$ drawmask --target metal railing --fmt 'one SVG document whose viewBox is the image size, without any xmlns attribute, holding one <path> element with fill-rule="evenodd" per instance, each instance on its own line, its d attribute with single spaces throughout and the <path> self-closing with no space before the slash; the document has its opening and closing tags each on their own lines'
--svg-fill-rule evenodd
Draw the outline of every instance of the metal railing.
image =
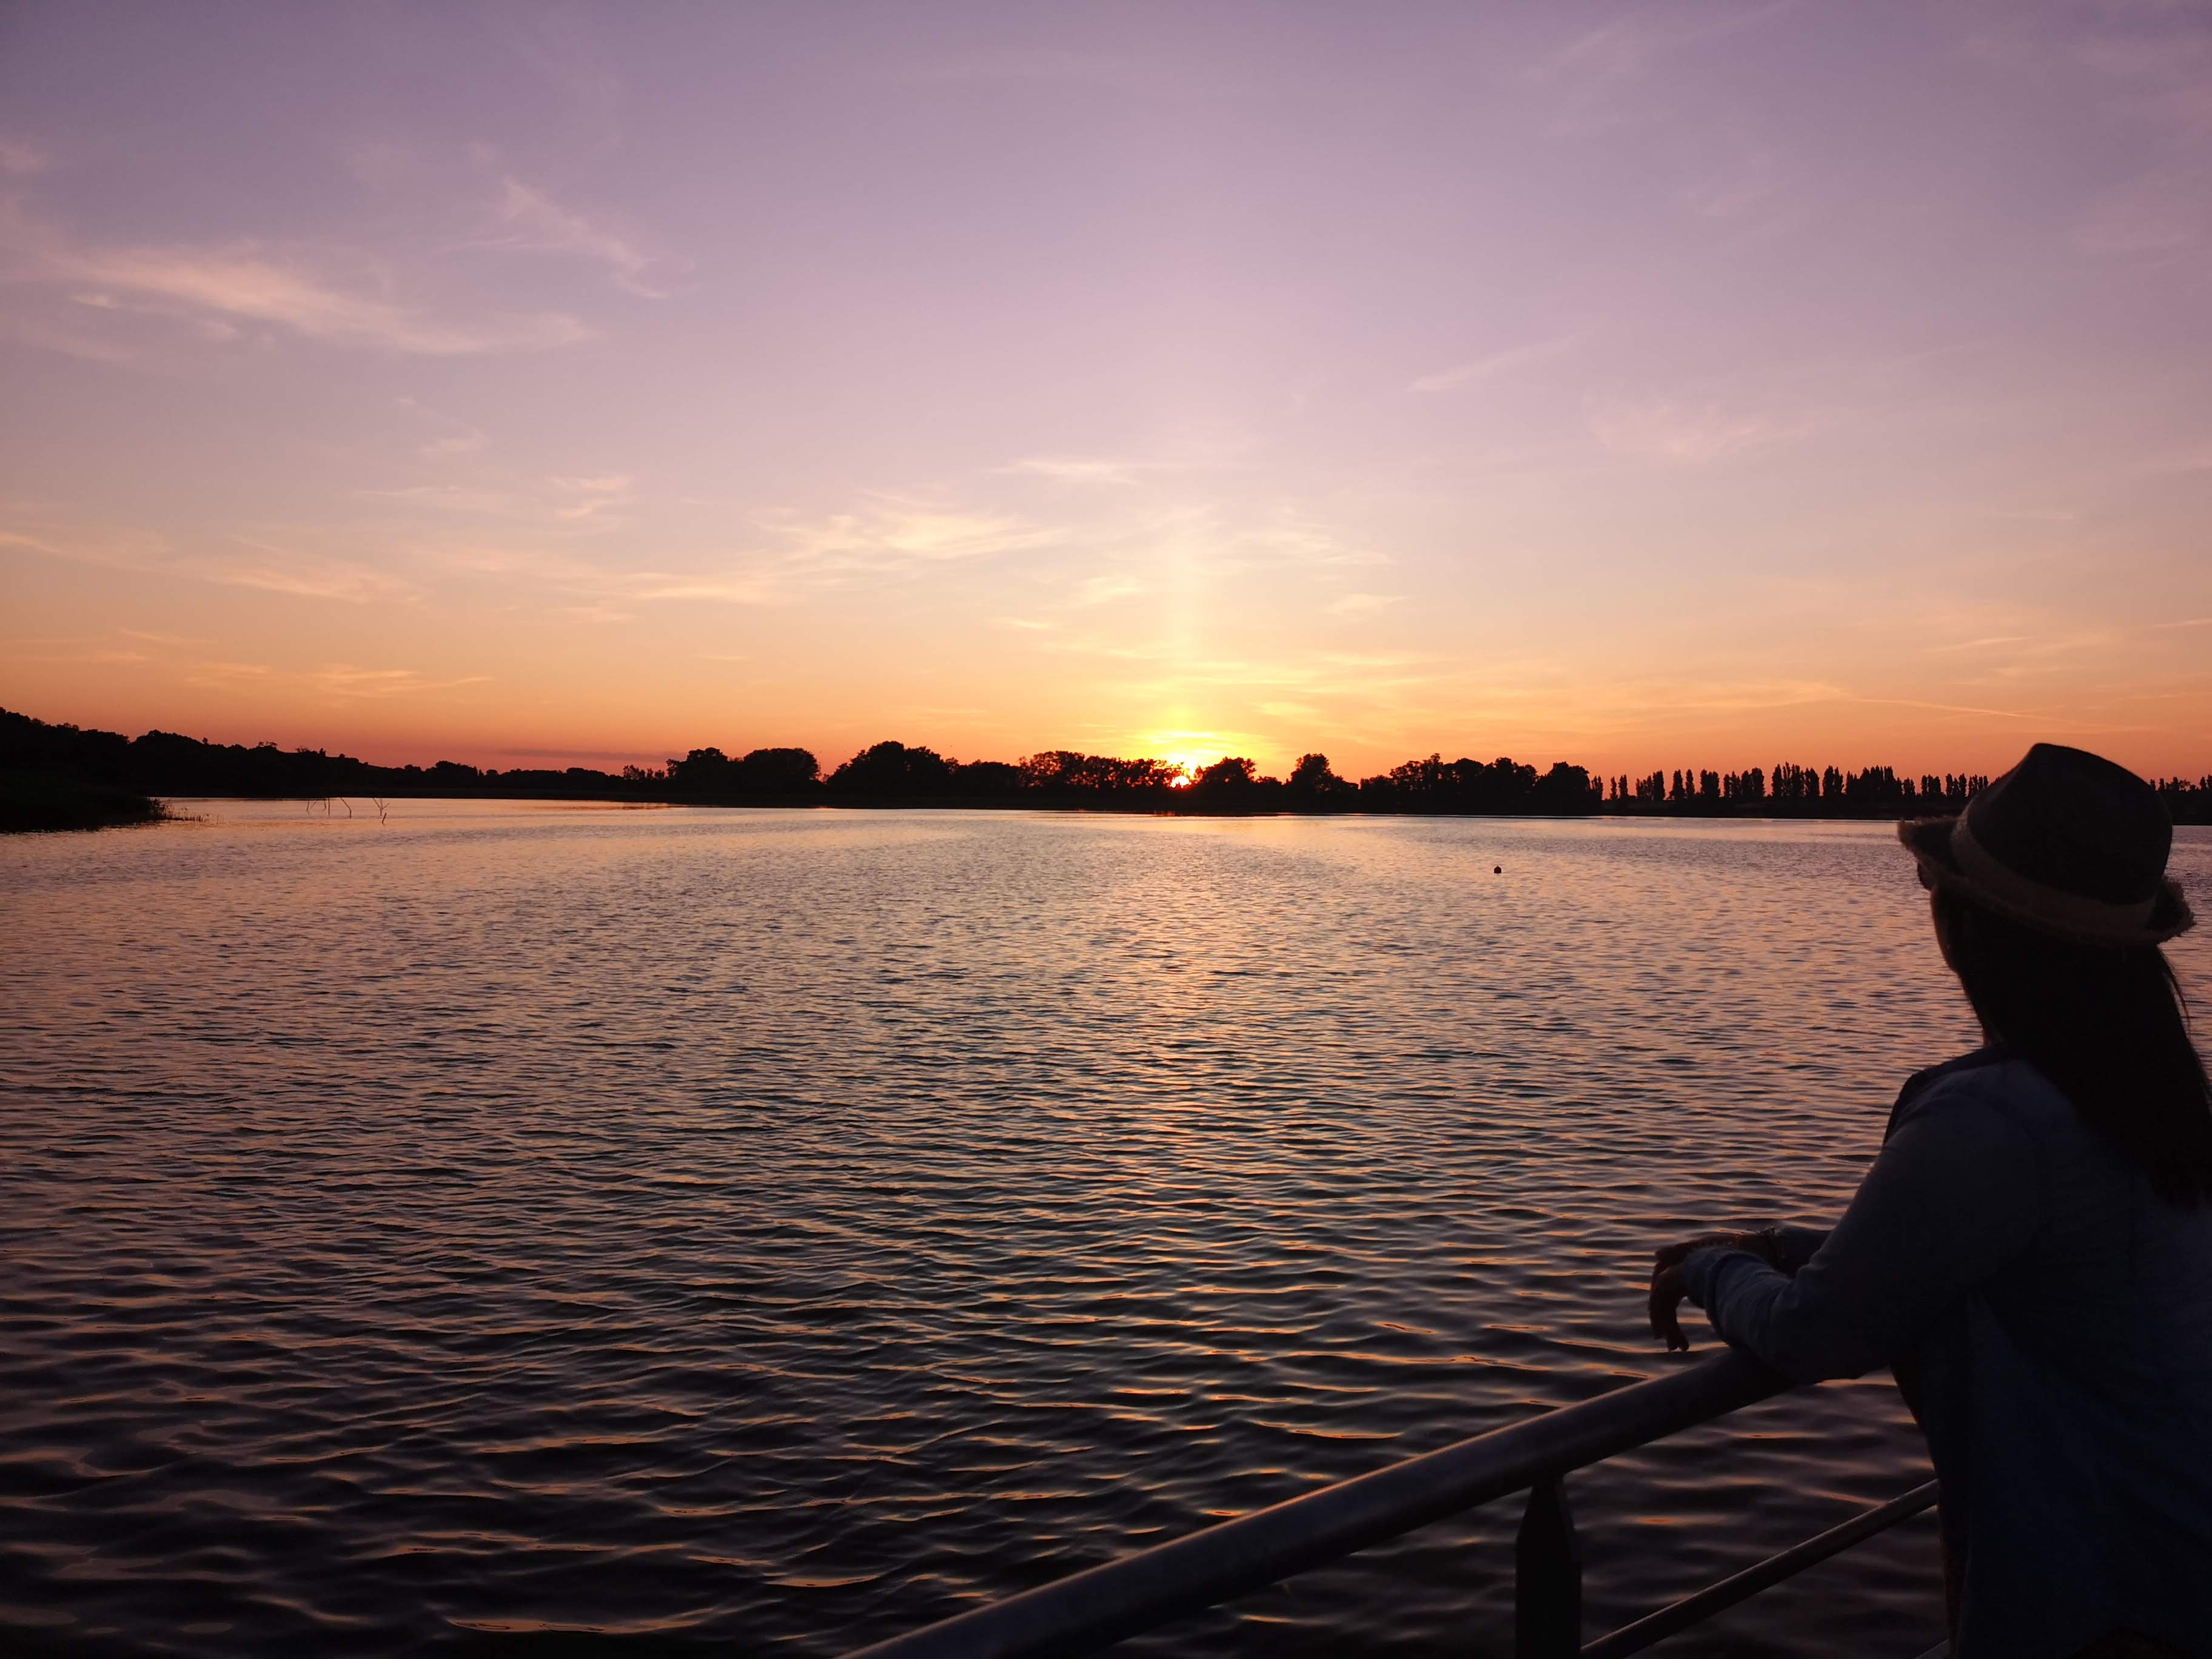
<svg viewBox="0 0 2212 1659">
<path fill-rule="evenodd" d="M 1530 1493 L 1516 1543 L 1516 1659 L 1621 1659 L 1936 1504 L 1933 1481 L 1585 1646 L 1581 1644 L 1581 1560 L 1563 1482 L 1569 1471 L 1720 1417 L 1790 1388 L 1787 1380 L 1726 1349 L 1664 1378 L 1633 1384 L 1352 1479 L 858 1650 L 848 1659 L 1070 1659 L 1515 1492 Z"/>
</svg>

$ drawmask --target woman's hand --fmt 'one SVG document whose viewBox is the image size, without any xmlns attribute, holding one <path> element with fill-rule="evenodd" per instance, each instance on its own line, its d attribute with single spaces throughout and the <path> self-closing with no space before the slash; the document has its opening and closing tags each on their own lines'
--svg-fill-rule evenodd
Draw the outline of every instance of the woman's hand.
<svg viewBox="0 0 2212 1659">
<path fill-rule="evenodd" d="M 1776 1266 L 1774 1236 L 1767 1232 L 1720 1231 L 1700 1235 L 1662 1248 L 1656 1253 L 1650 1297 L 1650 1317 L 1652 1334 L 1663 1341 L 1668 1352 L 1688 1351 L 1690 1344 L 1681 1328 L 1676 1313 L 1687 1293 L 1681 1267 L 1689 1255 L 1698 1249 L 1718 1247 L 1747 1251 Z"/>
</svg>

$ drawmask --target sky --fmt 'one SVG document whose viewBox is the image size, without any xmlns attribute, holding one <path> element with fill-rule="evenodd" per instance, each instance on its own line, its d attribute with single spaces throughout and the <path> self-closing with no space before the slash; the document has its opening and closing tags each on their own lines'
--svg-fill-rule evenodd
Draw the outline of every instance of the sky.
<svg viewBox="0 0 2212 1659">
<path fill-rule="evenodd" d="M 1994 772 L 2039 739 L 2090 746 L 2148 773 L 2212 773 L 2212 4 L 15 4 L 0 5 L 0 706 L 87 726 L 494 766 L 651 764 L 696 746 L 805 745 L 830 764 L 884 737 L 975 759 L 1066 748 L 1200 763 L 1234 752 L 1276 772 L 1316 750 L 1355 777 L 1433 750 L 1625 772 L 1796 763 Z"/>
</svg>

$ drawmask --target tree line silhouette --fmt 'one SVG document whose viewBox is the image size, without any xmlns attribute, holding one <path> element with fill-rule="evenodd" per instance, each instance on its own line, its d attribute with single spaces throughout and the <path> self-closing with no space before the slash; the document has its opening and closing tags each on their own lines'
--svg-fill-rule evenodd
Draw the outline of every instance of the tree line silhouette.
<svg viewBox="0 0 2212 1659">
<path fill-rule="evenodd" d="M 146 795 L 315 799 L 343 796 L 553 798 L 723 805 L 871 804 L 1065 807 L 1176 812 L 1353 812 L 1568 816 L 1893 817 L 1957 810 L 1990 780 L 1975 774 L 1903 775 L 1880 765 L 1855 771 L 1789 763 L 1739 772 L 1689 768 L 1601 778 L 1564 761 L 1543 769 L 1504 757 L 1487 762 L 1431 755 L 1356 781 L 1338 775 L 1324 754 L 1304 754 L 1283 778 L 1262 775 L 1250 758 L 1227 757 L 1191 772 L 1165 761 L 1048 750 L 1018 761 L 958 761 L 926 747 L 888 740 L 871 745 L 824 774 L 812 752 L 795 747 L 758 748 L 732 757 L 718 747 L 696 748 L 659 768 L 626 766 L 617 775 L 584 767 L 482 769 L 453 761 L 389 768 L 321 750 L 213 744 L 162 731 L 132 738 L 0 710 L 0 771 L 64 778 Z M 2212 778 L 2154 780 L 2175 823 L 2212 823 Z"/>
<path fill-rule="evenodd" d="M 1770 773 L 1756 767 L 1741 773 L 1693 769 L 1658 771 L 1638 779 L 1624 775 L 1607 781 L 1607 810 L 1644 810 L 1682 816 L 1741 814 L 1789 815 L 1817 808 L 1816 816 L 1907 816 L 1954 810 L 1990 781 L 1984 774 L 1899 775 L 1889 767 L 1871 767 L 1856 772 L 1779 763 Z M 2181 792 L 2200 791 L 2211 779 L 2177 782 Z"/>
</svg>

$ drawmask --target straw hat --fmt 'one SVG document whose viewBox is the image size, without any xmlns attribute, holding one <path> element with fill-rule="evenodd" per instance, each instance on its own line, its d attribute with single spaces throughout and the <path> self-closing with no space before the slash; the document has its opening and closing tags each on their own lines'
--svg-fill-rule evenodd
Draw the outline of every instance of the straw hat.
<svg viewBox="0 0 2212 1659">
<path fill-rule="evenodd" d="M 2038 743 L 2016 766 L 1974 796 L 1959 815 L 1908 820 L 1899 824 L 1899 840 L 1917 856 L 1925 885 L 1946 888 L 2033 929 L 2086 943 L 2115 946 L 2159 944 L 2187 930 L 2195 920 L 2179 884 L 2165 877 L 2172 831 L 2164 805 L 2147 781 L 2113 763 L 2079 749 Z"/>
</svg>

